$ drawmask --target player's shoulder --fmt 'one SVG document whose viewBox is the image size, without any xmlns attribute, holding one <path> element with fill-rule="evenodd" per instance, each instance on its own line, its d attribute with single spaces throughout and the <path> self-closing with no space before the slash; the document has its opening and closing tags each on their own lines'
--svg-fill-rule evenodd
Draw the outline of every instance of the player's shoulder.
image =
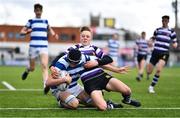
<svg viewBox="0 0 180 118">
<path fill-rule="evenodd" d="M 174 28 L 170 28 L 168 29 L 172 32 L 175 32 L 175 29 Z"/>
<path fill-rule="evenodd" d="M 164 27 L 160 27 L 156 28 L 156 30 L 162 30 L 163 28 Z"/>
</svg>

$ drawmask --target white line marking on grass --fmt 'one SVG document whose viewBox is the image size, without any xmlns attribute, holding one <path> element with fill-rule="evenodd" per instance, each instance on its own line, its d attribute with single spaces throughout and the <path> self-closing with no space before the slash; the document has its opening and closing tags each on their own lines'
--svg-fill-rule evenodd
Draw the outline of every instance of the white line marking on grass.
<svg viewBox="0 0 180 118">
<path fill-rule="evenodd" d="M 16 91 L 43 91 L 43 89 L 16 89 Z M 8 89 L 0 89 L 0 91 L 11 91 Z"/>
<path fill-rule="evenodd" d="M 119 109 L 124 110 L 122 109 L 127 110 L 180 110 L 180 108 L 178 107 L 174 107 L 176 108 L 116 108 L 114 109 Z M 64 109 L 66 108 L 0 108 L 0 110 L 55 110 Z M 81 107 L 77 109 L 84 110 L 96 109 L 98 108 L 89 108 L 85 107 Z"/>
<path fill-rule="evenodd" d="M 10 90 L 14 90 L 12 91 L 16 90 L 14 87 L 5 81 L 2 81 L 2 84 L 8 88 Z"/>
</svg>

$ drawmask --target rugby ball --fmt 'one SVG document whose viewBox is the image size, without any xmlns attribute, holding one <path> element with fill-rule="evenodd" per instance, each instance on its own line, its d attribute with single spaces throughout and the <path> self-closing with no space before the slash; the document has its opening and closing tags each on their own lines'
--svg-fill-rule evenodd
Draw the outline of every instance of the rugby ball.
<svg viewBox="0 0 180 118">
<path fill-rule="evenodd" d="M 68 86 L 68 84 L 67 83 L 63 83 L 57 86 L 57 88 L 61 91 L 63 91 L 67 90 Z M 59 77 L 62 78 L 64 77 L 68 74 L 67 71 L 60 71 L 59 73 Z"/>
</svg>

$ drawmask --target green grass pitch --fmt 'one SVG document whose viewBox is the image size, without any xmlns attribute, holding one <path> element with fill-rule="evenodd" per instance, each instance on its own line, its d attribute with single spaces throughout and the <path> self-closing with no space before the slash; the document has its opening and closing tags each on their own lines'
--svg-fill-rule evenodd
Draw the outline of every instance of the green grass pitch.
<svg viewBox="0 0 180 118">
<path fill-rule="evenodd" d="M 21 75 L 24 70 L 24 67 L 12 67 L 0 66 L 0 117 L 180 117 L 180 68 L 176 67 L 172 68 L 165 68 L 162 73 L 159 82 L 155 88 L 156 94 L 149 94 L 147 89 L 152 79 L 153 73 L 150 80 L 146 80 L 145 75 L 142 81 L 138 83 L 135 79 L 136 75 L 136 70 L 132 69 L 128 74 L 122 75 L 118 74 L 114 74 L 115 78 L 116 77 L 128 85 L 132 90 L 132 97 L 140 101 L 143 105 L 139 108 L 135 108 L 131 106 L 126 105 L 121 109 L 115 109 L 102 112 L 95 109 L 86 109 L 70 110 L 58 108 L 55 98 L 54 98 L 49 91 L 48 95 L 44 95 L 42 90 L 43 86 L 42 81 L 41 71 L 38 66 L 35 71 L 29 75 L 26 81 L 21 80 Z M 113 101 L 121 103 L 122 98 L 120 94 L 111 92 L 105 92 L 105 98 L 113 100 Z M 13 86 L 16 90 L 13 91 L 8 89 L 3 83 L 4 81 L 8 83 Z"/>
</svg>

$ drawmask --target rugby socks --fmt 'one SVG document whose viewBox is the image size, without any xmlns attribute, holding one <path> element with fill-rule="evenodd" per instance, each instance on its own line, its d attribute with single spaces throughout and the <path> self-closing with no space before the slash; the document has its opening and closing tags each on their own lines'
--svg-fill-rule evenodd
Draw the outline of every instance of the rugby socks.
<svg viewBox="0 0 180 118">
<path fill-rule="evenodd" d="M 143 78 L 143 74 L 139 74 L 139 77 L 142 78 Z"/>
<path fill-rule="evenodd" d="M 124 99 L 121 101 L 125 104 L 132 105 L 132 106 L 139 107 L 141 106 L 141 103 L 139 101 L 133 100 L 132 100 L 130 95 L 123 95 Z"/>
<path fill-rule="evenodd" d="M 122 95 L 124 99 L 122 100 L 128 103 L 132 102 L 131 101 L 131 95 Z"/>
<path fill-rule="evenodd" d="M 156 85 L 160 76 L 158 75 L 154 75 L 151 85 L 153 87 Z"/>
<path fill-rule="evenodd" d="M 143 74 L 139 73 L 138 76 L 139 79 L 142 79 L 143 78 Z"/>
</svg>

